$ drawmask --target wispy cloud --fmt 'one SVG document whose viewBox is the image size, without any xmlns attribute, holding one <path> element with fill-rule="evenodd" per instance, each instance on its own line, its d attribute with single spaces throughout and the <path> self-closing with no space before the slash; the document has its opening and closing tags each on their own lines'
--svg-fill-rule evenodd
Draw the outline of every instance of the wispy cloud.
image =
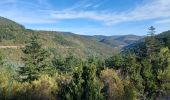
<svg viewBox="0 0 170 100">
<path fill-rule="evenodd" d="M 166 19 L 164 19 L 156 21 L 156 24 L 165 24 L 170 23 L 170 18 Z"/>
<path fill-rule="evenodd" d="M 68 11 L 69 10 L 57 11 L 53 11 L 51 14 L 52 17 L 60 20 L 71 19 L 76 19 L 80 18 L 89 19 L 100 21 L 107 25 L 112 25 L 118 23 L 127 22 L 136 21 L 140 21 L 154 19 L 158 21 L 159 21 L 158 19 L 170 18 L 170 9 L 169 4 L 170 6 L 170 1 L 168 0 L 149 0 L 151 1 L 143 5 L 140 5 L 134 9 L 130 11 L 120 12 L 116 13 L 118 12 L 100 11 L 78 11 L 73 9 Z M 168 20 L 163 20 L 166 21 Z M 169 20 L 168 21 L 169 23 Z"/>
<path fill-rule="evenodd" d="M 31 2 L 27 0 L 5 0 L 1 2 L 0 3 L 0 16 L 6 17 L 16 21 L 23 24 L 37 24 L 54 23 L 57 21 L 55 20 L 54 19 L 49 17 L 49 13 L 47 12 L 42 12 L 41 9 L 47 9 L 46 7 L 50 8 L 50 6 L 49 2 L 46 1 L 48 0 L 34 0 L 34 2 Z"/>
<path fill-rule="evenodd" d="M 17 0 L 5 0 L 0 2 L 1 7 L 0 8 L 0 15 L 3 16 L 10 18 L 21 23 L 51 23 L 63 20 L 74 19 L 88 19 L 98 21 L 103 24 L 106 25 L 114 25 L 114 24 L 127 22 L 138 21 L 151 20 L 155 20 L 155 23 L 169 23 L 170 21 L 170 0 L 147 0 L 147 2 L 141 5 L 139 5 L 135 8 L 130 10 L 119 12 L 114 12 L 108 9 L 107 11 L 99 11 L 95 10 L 92 8 L 100 7 L 101 4 L 102 6 L 101 0 L 99 4 L 99 0 L 86 0 L 80 1 L 76 3 L 72 7 L 66 8 L 62 10 L 57 10 L 51 9 L 51 7 L 50 0 L 33 0 L 39 3 L 39 5 L 45 5 L 43 4 L 49 5 L 45 8 L 44 6 L 37 6 L 37 4 L 31 3 L 27 0 L 21 0 L 23 1 Z M 22 2 L 26 8 L 21 9 L 21 8 L 18 4 L 17 6 L 18 1 Z M 11 4 L 15 5 L 9 7 L 7 12 L 4 8 L 8 8 L 3 4 L 11 5 Z M 89 8 L 93 9 L 92 10 L 87 9 Z"/>
</svg>

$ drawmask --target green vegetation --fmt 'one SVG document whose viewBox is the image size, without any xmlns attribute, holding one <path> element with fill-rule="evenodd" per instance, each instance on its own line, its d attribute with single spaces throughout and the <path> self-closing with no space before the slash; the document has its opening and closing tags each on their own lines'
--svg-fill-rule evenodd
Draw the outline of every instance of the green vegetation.
<svg viewBox="0 0 170 100">
<path fill-rule="evenodd" d="M 124 35 L 120 36 L 122 35 L 118 36 L 108 36 L 96 35 L 94 36 L 83 36 L 86 38 L 92 39 L 101 43 L 105 44 L 114 48 L 121 48 L 130 44 L 132 44 L 141 39 L 145 37 L 133 35 Z"/>
<path fill-rule="evenodd" d="M 39 43 L 42 44 L 43 48 L 44 48 L 48 49 L 51 54 L 52 52 L 52 55 L 59 55 L 65 57 L 71 53 L 76 56 L 80 58 L 86 58 L 91 55 L 98 56 L 105 58 L 113 54 L 114 53 L 114 49 L 104 44 L 100 43 L 96 41 L 90 40 L 92 39 L 85 38 L 82 36 L 71 33 L 65 32 L 44 31 L 37 31 L 26 29 L 21 25 L 8 19 L 1 17 L 0 18 L 0 46 L 17 46 L 21 47 L 25 46 L 25 43 L 29 42 L 30 36 L 31 38 L 33 34 L 38 36 L 39 40 Z M 0 49 L 1 52 L 5 55 L 8 60 L 12 60 L 16 63 L 19 63 L 15 60 L 21 60 L 22 52 L 21 50 L 13 50 L 11 55 L 8 55 L 10 50 Z M 17 54 L 17 56 L 15 55 L 13 54 Z"/>
<path fill-rule="evenodd" d="M 101 44 L 102 46 L 98 47 L 100 44 L 95 41 L 86 39 L 71 33 L 70 34 L 66 33 L 62 34 L 55 32 L 33 31 L 24 29 L 21 25 L 14 26 L 20 28 L 19 30 L 17 29 L 12 31 L 14 36 L 13 38 L 5 37 L 1 34 L 2 38 L 1 45 L 12 45 L 17 44 L 23 47 L 16 50 L 12 50 L 9 48 L 1 50 L 0 57 L 0 100 L 139 100 L 150 100 L 165 99 L 169 97 L 170 91 L 170 49 L 169 45 L 170 37 L 169 31 L 163 33 L 155 36 L 155 28 L 150 26 L 149 30 L 149 34 L 144 40 L 140 41 L 136 44 L 127 48 L 122 52 L 111 57 L 106 58 L 109 53 L 107 50 L 113 50 L 108 48 L 105 45 Z M 12 63 L 13 59 L 9 59 L 9 56 L 12 58 L 9 52 L 13 53 L 17 51 L 17 54 L 12 56 L 20 55 L 18 60 L 14 59 L 14 61 L 20 61 L 20 64 Z M 21 40 L 21 37 L 19 37 L 20 31 L 22 35 L 25 39 Z M 71 45 L 73 50 L 66 50 L 66 47 L 71 47 Z M 76 47 L 81 50 L 74 51 Z M 1 24 L 5 26 L 11 22 L 7 22 L 7 24 Z M 60 50 L 62 48 L 56 48 L 58 47 L 64 47 L 64 49 Z M 2 28 L 1 32 L 2 34 L 4 30 Z M 80 55 L 82 52 L 85 56 Z M 100 56 L 105 55 L 105 58 Z M 13 21 L 12 24 L 16 24 Z M 17 37 L 20 40 L 16 40 Z M 5 55 L 8 53 L 10 55 Z"/>
<path fill-rule="evenodd" d="M 37 37 L 35 36 L 33 37 L 31 37 L 30 43 L 27 44 L 23 50 L 22 50 L 25 55 L 25 57 L 22 57 L 23 63 L 24 61 L 24 66 L 22 67 L 20 67 L 19 71 L 19 75 L 21 75 L 22 82 L 23 81 L 30 81 L 30 82 L 34 80 L 38 79 L 38 78 L 41 74 L 46 73 L 51 70 L 52 70 L 52 68 L 49 61 L 48 60 L 50 56 L 48 52 L 46 50 L 42 49 L 41 45 L 39 43 L 38 45 Z"/>
</svg>

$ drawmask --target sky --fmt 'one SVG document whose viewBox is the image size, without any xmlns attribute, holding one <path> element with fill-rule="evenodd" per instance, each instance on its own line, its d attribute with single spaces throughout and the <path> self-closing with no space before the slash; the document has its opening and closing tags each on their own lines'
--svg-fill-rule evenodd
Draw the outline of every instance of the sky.
<svg viewBox="0 0 170 100">
<path fill-rule="evenodd" d="M 71 32 L 79 34 L 88 35 L 125 35 L 129 34 L 142 35 L 147 35 L 148 27 L 153 26 L 156 28 L 156 32 L 159 33 L 165 31 L 170 30 L 170 0 L 0 0 L 0 16 L 6 17 L 19 23 L 30 29 L 41 30 L 60 31 Z"/>
</svg>

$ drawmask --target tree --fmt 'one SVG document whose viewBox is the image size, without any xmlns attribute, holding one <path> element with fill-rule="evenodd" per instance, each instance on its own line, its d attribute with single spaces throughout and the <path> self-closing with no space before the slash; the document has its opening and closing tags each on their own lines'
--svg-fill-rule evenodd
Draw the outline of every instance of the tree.
<svg viewBox="0 0 170 100">
<path fill-rule="evenodd" d="M 170 37 L 166 38 L 165 39 L 165 46 L 167 46 L 170 50 Z"/>
<path fill-rule="evenodd" d="M 63 91 L 62 98 L 60 99 L 69 100 L 81 100 L 83 91 L 82 84 L 84 81 L 82 78 L 82 73 L 83 71 L 81 66 L 77 67 L 73 74 L 73 77 L 71 81 L 68 86 L 65 86 L 65 90 Z"/>
<path fill-rule="evenodd" d="M 28 81 L 30 82 L 36 79 L 41 75 L 39 74 L 46 73 L 50 73 L 50 71 L 52 68 L 50 65 L 49 59 L 50 55 L 46 50 L 42 48 L 41 44 L 38 43 L 38 41 L 37 36 L 33 36 L 28 43 L 22 50 L 23 54 L 24 52 L 24 57 L 22 57 L 22 61 L 24 62 L 24 67 L 20 67 L 19 72 L 20 77 L 21 75 L 21 80 L 24 81 Z"/>
<path fill-rule="evenodd" d="M 102 71 L 100 77 L 100 78 L 104 84 L 104 89 L 103 87 L 102 91 L 106 100 L 122 100 L 123 98 L 124 93 L 124 89 L 123 82 L 117 74 L 116 71 L 115 71 L 111 69 L 106 69 Z"/>
<path fill-rule="evenodd" d="M 137 89 L 140 94 L 143 93 L 143 87 L 142 82 L 143 80 L 140 73 L 141 71 L 141 66 L 138 62 L 135 55 L 129 52 L 129 54 L 128 52 L 125 56 L 124 54 L 124 58 L 123 62 L 124 61 L 121 69 L 123 74 L 125 78 L 126 79 L 130 78 L 129 79 L 132 83 L 132 85 L 133 83 L 136 89 Z"/>
<path fill-rule="evenodd" d="M 147 55 L 150 56 L 155 52 L 158 52 L 160 48 L 160 44 L 158 40 L 157 40 L 155 36 L 155 32 L 156 32 L 154 27 L 152 25 L 150 28 L 149 26 L 149 30 L 148 34 L 149 32 L 148 37 L 145 38 L 145 42 L 147 50 Z"/>
<path fill-rule="evenodd" d="M 90 63 L 84 62 L 84 64 L 75 68 L 72 78 L 72 80 L 68 83 L 70 84 L 63 85 L 64 89 L 62 89 L 61 94 L 62 92 L 61 99 L 66 100 L 99 100 L 103 99 L 103 95 L 101 93 L 102 86 L 101 82 L 97 79 L 96 74 L 96 67 L 92 62 Z"/>
<path fill-rule="evenodd" d="M 65 58 L 61 57 L 54 57 L 52 61 L 52 63 L 56 70 L 60 73 L 67 72 L 71 70 L 70 67 L 71 66 L 65 66 Z"/>
<path fill-rule="evenodd" d="M 152 26 L 149 27 L 149 32 L 148 33 L 150 34 L 147 34 L 153 37 L 155 36 L 155 34 L 156 30 L 155 32 L 156 29 Z"/>
<path fill-rule="evenodd" d="M 52 61 L 53 66 L 57 69 L 55 70 L 58 70 L 59 73 L 71 73 L 69 72 L 73 73 L 74 69 L 79 66 L 81 65 L 82 61 L 71 54 L 65 58 L 61 57 L 54 57 Z"/>
<path fill-rule="evenodd" d="M 154 77 L 152 65 L 149 60 L 149 58 L 145 59 L 142 59 L 141 64 L 142 68 L 141 71 L 141 75 L 143 79 L 144 90 L 144 94 L 142 95 L 146 95 L 147 98 L 151 98 L 153 93 L 153 92 L 156 88 L 155 75 Z"/>
<path fill-rule="evenodd" d="M 83 87 L 84 92 L 83 90 L 83 92 L 82 99 L 85 100 L 101 100 L 103 99 L 103 95 L 101 93 L 102 86 L 99 80 L 97 80 L 96 75 L 96 66 L 92 63 L 85 65 L 83 68 L 82 78 L 84 81 L 82 85 Z"/>
<path fill-rule="evenodd" d="M 159 53 L 155 53 L 157 56 L 151 59 L 152 58 L 143 59 L 141 62 L 142 67 L 141 74 L 144 81 L 143 83 L 145 88 L 144 87 L 144 92 L 147 98 L 152 99 L 150 98 L 155 99 L 158 97 L 163 96 L 161 95 L 168 93 L 166 92 L 170 90 L 170 88 L 168 88 L 170 83 L 169 81 L 170 77 L 169 74 L 170 70 L 169 72 L 170 63 L 169 58 L 170 60 L 169 49 L 167 48 L 162 48 Z"/>
<path fill-rule="evenodd" d="M 120 54 L 116 54 L 118 55 L 115 55 L 109 58 L 110 59 L 106 59 L 105 63 L 106 61 L 106 66 L 110 68 L 119 69 L 121 66 L 122 68 L 123 60 L 122 55 Z"/>
<path fill-rule="evenodd" d="M 156 91 L 158 97 L 159 94 L 159 96 L 166 95 L 170 93 L 170 86 L 169 88 L 170 84 L 170 52 L 168 48 L 162 48 L 160 51 L 160 53 L 158 55 L 159 58 L 157 62 L 157 67 L 158 65 L 156 73 L 157 77 L 156 76 L 158 88 Z"/>
<path fill-rule="evenodd" d="M 127 79 L 125 80 L 124 81 L 124 94 L 123 98 L 125 98 L 122 100 L 138 100 L 136 90 L 133 84 L 131 84 L 131 82 Z M 143 100 L 143 99 L 142 98 L 142 100 Z M 144 98 L 144 100 L 145 100 L 145 99 Z"/>
</svg>

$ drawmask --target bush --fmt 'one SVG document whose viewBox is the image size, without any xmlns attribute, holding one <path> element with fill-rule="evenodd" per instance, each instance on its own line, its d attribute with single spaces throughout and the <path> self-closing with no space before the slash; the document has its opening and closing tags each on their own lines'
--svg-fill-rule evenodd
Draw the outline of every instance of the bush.
<svg viewBox="0 0 170 100">
<path fill-rule="evenodd" d="M 31 82 L 33 83 L 23 82 L 23 83 L 16 81 L 12 79 L 10 79 L 10 75 L 1 70 L 0 75 L 0 100 L 18 100 L 55 100 L 58 92 L 58 85 L 55 80 L 55 78 L 50 77 L 47 75 L 43 75 L 37 80 Z"/>
<path fill-rule="evenodd" d="M 119 77 L 115 71 L 111 69 L 106 69 L 102 71 L 100 77 L 101 81 L 105 84 L 104 85 L 103 91 L 106 99 L 109 100 L 121 100 L 123 96 L 124 92 L 124 89 L 123 82 Z"/>
<path fill-rule="evenodd" d="M 0 70 L 0 99 L 4 99 L 8 97 L 10 84 L 10 75 L 4 68 L 0 68 L 1 72 Z"/>
<path fill-rule="evenodd" d="M 58 89 L 58 87 L 56 81 L 55 82 L 54 78 L 50 77 L 47 75 L 42 75 L 39 79 L 32 82 L 32 89 L 30 90 L 34 91 L 32 93 L 32 98 L 36 100 L 43 100 L 41 99 L 48 100 L 54 100 L 55 98 L 55 93 L 57 93 Z"/>
</svg>

